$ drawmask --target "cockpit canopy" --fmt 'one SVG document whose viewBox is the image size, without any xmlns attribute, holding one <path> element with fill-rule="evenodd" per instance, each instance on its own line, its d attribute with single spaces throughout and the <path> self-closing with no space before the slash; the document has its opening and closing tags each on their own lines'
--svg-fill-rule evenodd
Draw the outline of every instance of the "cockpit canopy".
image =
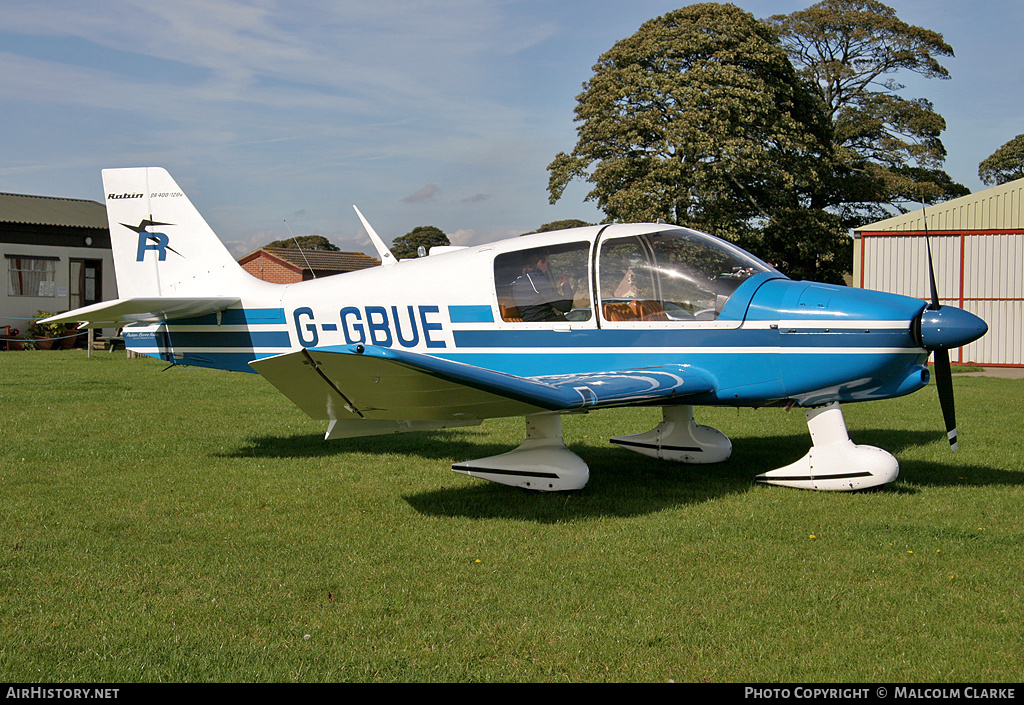
<svg viewBox="0 0 1024 705">
<path fill-rule="evenodd" d="M 748 278 L 761 272 L 775 272 L 774 268 L 724 240 L 686 228 L 667 228 L 656 232 L 616 235 L 613 229 L 605 230 L 596 240 L 596 253 L 590 241 L 569 242 L 502 253 L 495 258 L 495 284 L 503 321 L 586 321 L 598 314 L 603 321 L 711 321 L 716 319 L 732 293 Z"/>
</svg>

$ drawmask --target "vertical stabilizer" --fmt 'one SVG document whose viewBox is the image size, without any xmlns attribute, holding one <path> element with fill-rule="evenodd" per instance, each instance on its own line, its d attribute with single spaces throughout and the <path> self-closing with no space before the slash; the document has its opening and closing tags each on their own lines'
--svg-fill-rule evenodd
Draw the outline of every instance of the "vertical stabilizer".
<svg viewBox="0 0 1024 705">
<path fill-rule="evenodd" d="M 169 174 L 161 167 L 104 170 L 102 174 L 119 294 L 121 298 L 146 297 L 180 297 L 237 294 L 242 280 L 248 277 Z"/>
</svg>

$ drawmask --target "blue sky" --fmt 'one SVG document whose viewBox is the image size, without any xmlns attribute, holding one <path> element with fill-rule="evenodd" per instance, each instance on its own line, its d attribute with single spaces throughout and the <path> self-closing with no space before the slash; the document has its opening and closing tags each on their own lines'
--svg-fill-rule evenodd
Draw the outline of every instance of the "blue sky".
<svg viewBox="0 0 1024 705">
<path fill-rule="evenodd" d="M 547 165 L 556 153 L 574 147 L 574 101 L 600 55 L 647 20 L 687 4 L 654 0 L 176 0 L 167 4 L 138 0 L 10 0 L 0 5 L 0 99 L 3 109 L 0 191 L 102 200 L 101 168 L 158 165 L 168 169 L 236 256 L 289 234 L 323 234 L 344 249 L 373 252 L 351 205 L 356 204 L 387 242 L 419 225 L 438 225 L 458 244 L 473 244 L 516 235 L 561 218 L 601 219 L 579 183 L 555 205 L 547 204 Z M 1024 67 L 1012 57 L 1024 27 L 1024 4 L 1017 0 L 890 0 L 902 20 L 942 33 L 957 55 L 945 61 L 951 81 L 906 79 L 905 97 L 928 97 L 946 119 L 947 172 L 974 191 L 983 188 L 977 176 L 978 163 L 1024 129 Z M 735 3 L 760 18 L 807 8 L 811 1 L 749 0 Z"/>
</svg>

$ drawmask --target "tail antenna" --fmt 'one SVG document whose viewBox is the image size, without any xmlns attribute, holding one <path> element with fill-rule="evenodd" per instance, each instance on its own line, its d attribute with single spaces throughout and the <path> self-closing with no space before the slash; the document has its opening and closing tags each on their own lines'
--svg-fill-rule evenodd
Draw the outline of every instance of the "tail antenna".
<svg viewBox="0 0 1024 705">
<path fill-rule="evenodd" d="M 302 248 L 287 222 L 287 220 L 283 220 L 289 232 L 298 249 L 302 255 L 304 261 L 311 274 L 313 279 L 317 278 L 315 272 L 308 261 Z"/>
<path fill-rule="evenodd" d="M 382 265 L 391 265 L 397 263 L 396 259 L 370 224 L 356 206 L 353 207 L 372 243 L 380 257 Z"/>
</svg>

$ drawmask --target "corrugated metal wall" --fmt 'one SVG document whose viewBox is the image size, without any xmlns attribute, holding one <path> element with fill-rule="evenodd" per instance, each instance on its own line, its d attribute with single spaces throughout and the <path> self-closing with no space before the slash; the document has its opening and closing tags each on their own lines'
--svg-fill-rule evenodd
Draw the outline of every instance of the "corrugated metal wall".
<svg viewBox="0 0 1024 705">
<path fill-rule="evenodd" d="M 982 338 L 950 356 L 954 361 L 994 365 L 1024 365 L 1024 231 L 963 231 L 929 232 L 937 285 L 942 303 L 957 306 L 982 317 L 989 325 L 989 332 Z M 923 232 L 868 232 L 864 229 L 856 255 L 860 260 L 858 286 L 901 294 L 927 300 L 931 297 L 927 264 L 927 246 Z"/>
<path fill-rule="evenodd" d="M 992 365 L 1024 366 L 1024 178 L 928 207 L 927 216 L 937 284 L 942 302 L 961 307 L 982 317 L 989 324 L 989 333 L 950 357 L 954 360 Z M 854 265 L 854 285 L 902 294 L 926 300 L 930 298 L 924 216 L 923 210 L 893 217 L 858 229 Z"/>
<path fill-rule="evenodd" d="M 983 363 L 1024 365 L 1024 232 L 971 232 L 964 236 L 964 259 L 962 293 L 963 306 L 988 322 L 990 329 L 987 335 L 964 349 L 965 359 Z"/>
</svg>

